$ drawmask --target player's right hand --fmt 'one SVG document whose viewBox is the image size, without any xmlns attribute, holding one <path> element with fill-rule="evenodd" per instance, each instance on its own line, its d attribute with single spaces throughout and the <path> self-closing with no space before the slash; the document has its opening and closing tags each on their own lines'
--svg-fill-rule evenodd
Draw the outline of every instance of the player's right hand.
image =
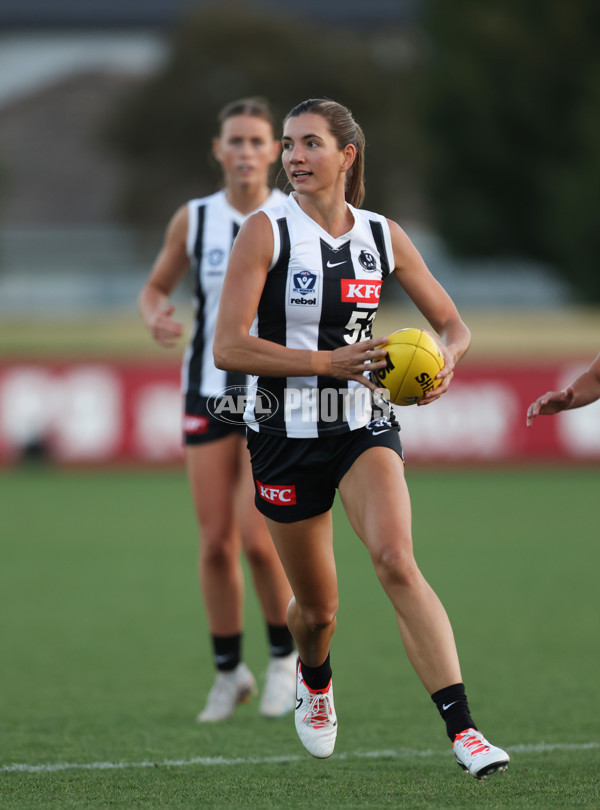
<svg viewBox="0 0 600 810">
<path fill-rule="evenodd" d="M 529 428 L 532 424 L 534 419 L 539 415 L 552 415 L 569 408 L 573 400 L 574 394 L 573 386 L 569 386 L 561 391 L 550 391 L 540 397 L 534 402 L 529 405 L 526 423 Z"/>
<path fill-rule="evenodd" d="M 172 315 L 175 310 L 175 306 L 171 303 L 167 308 L 156 312 L 149 326 L 152 337 L 162 346 L 166 348 L 172 348 L 176 346 L 179 339 L 183 333 L 183 324 L 173 319 Z"/>
</svg>

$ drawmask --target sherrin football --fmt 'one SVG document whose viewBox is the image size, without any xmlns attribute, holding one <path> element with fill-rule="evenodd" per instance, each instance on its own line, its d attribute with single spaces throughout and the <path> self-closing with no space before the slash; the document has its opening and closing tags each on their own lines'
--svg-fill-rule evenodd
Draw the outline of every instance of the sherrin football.
<svg viewBox="0 0 600 810">
<path fill-rule="evenodd" d="M 444 359 L 437 343 L 426 331 L 416 328 L 405 328 L 392 333 L 384 346 L 388 351 L 386 367 L 373 372 L 374 382 L 389 392 L 389 401 L 397 405 L 406 406 L 416 404 L 429 391 L 440 386 L 441 379 L 435 377 L 444 365 Z"/>
</svg>

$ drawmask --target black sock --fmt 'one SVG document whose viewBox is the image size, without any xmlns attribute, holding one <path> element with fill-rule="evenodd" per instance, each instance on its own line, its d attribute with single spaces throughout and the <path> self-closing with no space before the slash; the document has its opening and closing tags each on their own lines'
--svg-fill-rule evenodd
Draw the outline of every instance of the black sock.
<svg viewBox="0 0 600 810">
<path fill-rule="evenodd" d="M 328 654 L 324 662 L 319 667 L 309 667 L 300 661 L 302 677 L 309 688 L 314 691 L 323 690 L 327 687 L 332 676 L 332 671 L 330 663 L 330 655 Z"/>
<path fill-rule="evenodd" d="M 440 690 L 431 695 L 432 700 L 434 701 L 439 711 L 442 718 L 445 722 L 448 736 L 453 743 L 458 734 L 468 728 L 477 729 L 471 717 L 464 685 L 460 682 Z"/>
<path fill-rule="evenodd" d="M 229 636 L 218 636 L 213 634 L 211 637 L 213 646 L 214 655 L 214 659 L 217 670 L 225 672 L 235 669 L 241 661 L 241 634 L 237 634 Z"/>
<path fill-rule="evenodd" d="M 271 656 L 275 658 L 289 656 L 294 650 L 294 641 L 287 625 L 277 625 L 267 624 L 267 629 Z"/>
</svg>

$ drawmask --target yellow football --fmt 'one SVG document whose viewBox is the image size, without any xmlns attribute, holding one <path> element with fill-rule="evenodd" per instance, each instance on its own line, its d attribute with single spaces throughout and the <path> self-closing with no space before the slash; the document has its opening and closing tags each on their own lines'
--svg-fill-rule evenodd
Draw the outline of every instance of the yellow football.
<svg viewBox="0 0 600 810">
<path fill-rule="evenodd" d="M 376 384 L 388 391 L 389 401 L 397 405 L 405 406 L 415 404 L 429 391 L 438 387 L 442 380 L 435 377 L 444 365 L 444 358 L 436 341 L 426 331 L 416 328 L 405 328 L 392 333 L 384 346 L 387 350 L 387 365 L 372 374 Z"/>
</svg>

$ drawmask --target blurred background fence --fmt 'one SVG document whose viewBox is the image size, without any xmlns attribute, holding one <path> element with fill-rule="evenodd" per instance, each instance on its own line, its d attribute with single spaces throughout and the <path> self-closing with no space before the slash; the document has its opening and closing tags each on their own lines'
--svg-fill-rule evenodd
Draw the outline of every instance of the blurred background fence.
<svg viewBox="0 0 600 810">
<path fill-rule="evenodd" d="M 307 97 L 330 96 L 349 106 L 367 133 L 367 206 L 401 222 L 473 327 L 474 345 L 448 396 L 433 408 L 402 409 L 403 438 L 409 458 L 427 461 L 595 461 L 600 457 L 600 421 L 596 405 L 524 428 L 525 405 L 543 391 L 561 386 L 598 352 L 600 161 L 600 9 L 592 0 L 534 0 L 529 4 L 468 0 L 386 0 L 329 2 L 162 0 L 95 3 L 91 0 L 0 0 L 0 460 L 7 465 L 25 458 L 49 458 L 59 463 L 180 462 L 178 356 L 154 350 L 136 315 L 136 297 L 160 244 L 167 219 L 182 201 L 217 189 L 220 175 L 208 155 L 217 111 L 231 99 L 249 95 L 267 96 L 280 118 L 296 103 Z M 386 285 L 382 321 L 388 326 L 420 325 L 418 315 L 391 284 Z M 175 296 L 189 321 L 189 287 Z"/>
</svg>

